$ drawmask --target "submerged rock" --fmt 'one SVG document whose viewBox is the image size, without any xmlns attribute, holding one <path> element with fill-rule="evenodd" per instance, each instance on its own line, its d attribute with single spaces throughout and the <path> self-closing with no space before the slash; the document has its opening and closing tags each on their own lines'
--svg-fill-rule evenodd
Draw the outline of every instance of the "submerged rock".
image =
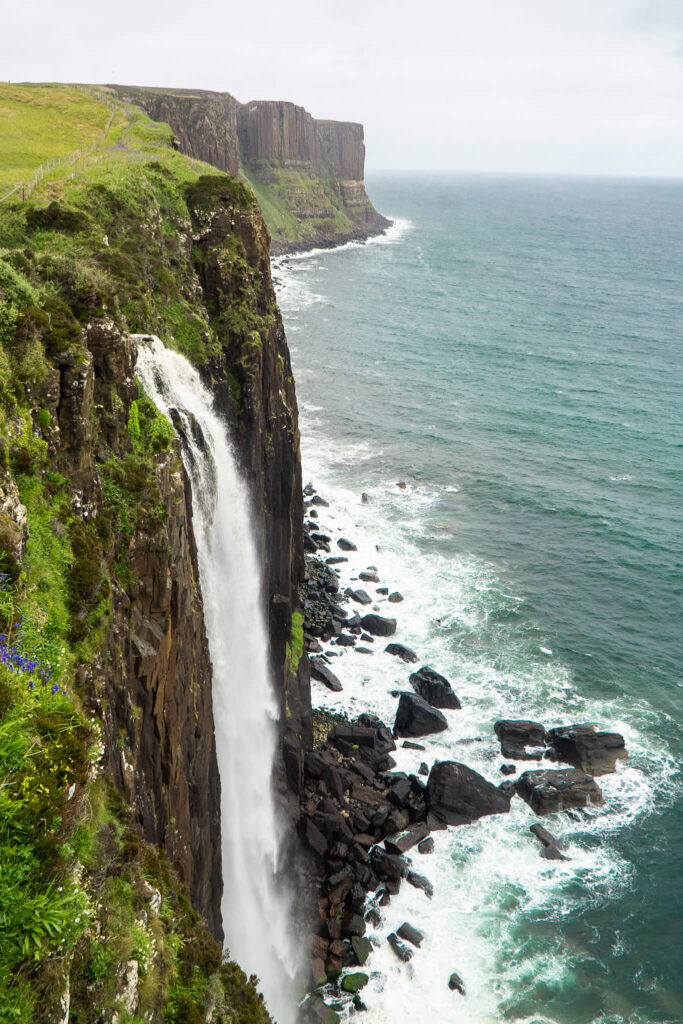
<svg viewBox="0 0 683 1024">
<path fill-rule="evenodd" d="M 579 769 L 571 769 L 557 770 L 548 769 L 524 772 L 515 784 L 515 790 L 520 797 L 526 801 L 536 814 L 546 814 L 574 807 L 582 807 L 604 803 L 602 791 L 593 778 Z"/>
<path fill-rule="evenodd" d="M 415 652 L 401 644 L 397 643 L 391 643 L 385 647 L 385 652 L 398 657 L 405 663 L 414 663 L 419 659 Z"/>
<path fill-rule="evenodd" d="M 466 991 L 464 983 L 460 976 L 454 971 L 449 978 L 448 987 L 453 991 L 458 991 L 463 997 L 466 993 Z"/>
<path fill-rule="evenodd" d="M 561 844 L 549 831 L 539 824 L 533 824 L 530 828 L 531 833 L 540 841 L 543 847 L 540 855 L 546 859 L 553 860 L 566 860 L 570 859 L 561 852 Z"/>
<path fill-rule="evenodd" d="M 387 941 L 399 959 L 404 962 L 408 962 L 413 957 L 413 951 L 399 939 L 396 933 L 392 933 L 387 936 Z"/>
<path fill-rule="evenodd" d="M 427 784 L 426 797 L 430 812 L 447 824 L 458 825 L 469 823 L 485 815 L 503 813 L 508 813 L 510 806 L 510 797 L 470 768 L 460 763 L 452 761 L 435 762 L 431 770 Z"/>
<path fill-rule="evenodd" d="M 449 681 L 443 676 L 428 666 L 423 666 L 416 672 L 410 675 L 409 680 L 412 687 L 427 703 L 436 708 L 461 709 L 461 704 L 454 692 Z"/>
<path fill-rule="evenodd" d="M 447 720 L 441 712 L 429 704 L 421 697 L 416 694 L 401 691 L 394 727 L 394 735 L 399 736 L 422 736 L 440 732 L 448 728 Z"/>
</svg>

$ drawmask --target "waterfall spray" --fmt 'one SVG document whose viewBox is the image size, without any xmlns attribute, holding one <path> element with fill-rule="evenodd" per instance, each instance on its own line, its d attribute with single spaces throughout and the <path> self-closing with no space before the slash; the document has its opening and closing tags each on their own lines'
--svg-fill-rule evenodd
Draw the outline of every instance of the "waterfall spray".
<svg viewBox="0 0 683 1024">
<path fill-rule="evenodd" d="M 206 626 L 213 671 L 213 698 L 217 753 L 221 784 L 222 858 L 224 892 L 222 905 L 223 925 L 230 954 L 247 973 L 256 973 L 269 1010 L 279 1024 L 292 1024 L 296 1017 L 293 977 L 296 967 L 287 900 L 276 884 L 279 829 L 271 781 L 276 744 L 277 709 L 268 667 L 268 642 L 261 596 L 261 577 L 250 521 L 247 489 L 237 470 L 224 423 L 214 411 L 212 398 L 194 368 L 180 355 L 165 348 L 159 339 L 136 335 L 139 344 L 137 374 L 158 409 L 173 421 L 182 439 L 183 459 L 192 483 L 193 511 Z"/>
</svg>

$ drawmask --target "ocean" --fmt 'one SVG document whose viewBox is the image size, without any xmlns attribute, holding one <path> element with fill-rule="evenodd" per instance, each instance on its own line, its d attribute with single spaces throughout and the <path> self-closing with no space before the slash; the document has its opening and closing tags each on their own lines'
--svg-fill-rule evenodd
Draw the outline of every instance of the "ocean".
<svg viewBox="0 0 683 1024">
<path fill-rule="evenodd" d="M 530 1022 L 537 1024 L 643 1024 L 683 1022 L 683 822 L 680 814 L 683 656 L 683 182 L 487 176 L 384 176 L 368 182 L 373 203 L 396 222 L 382 239 L 275 261 L 274 274 L 292 355 L 300 407 L 304 474 L 330 503 L 318 520 L 334 538 L 345 535 L 359 546 L 342 568 L 345 582 L 375 564 L 383 584 L 404 594 L 404 602 L 390 605 L 376 594 L 379 610 L 398 617 L 397 639 L 449 678 L 464 707 L 447 713 L 449 731 L 423 740 L 425 752 L 397 749 L 398 768 L 415 772 L 422 761 L 458 759 L 499 784 L 502 760 L 492 727 L 497 718 L 529 718 L 551 726 L 583 721 L 624 733 L 630 757 L 601 779 L 605 806 L 542 819 L 567 845 L 568 861 L 544 861 L 528 828 L 537 819 L 522 800 L 513 798 L 511 812 L 436 834 L 435 853 L 413 858 L 436 887 L 433 899 L 405 884 L 383 913 L 364 997 L 367 1024 Z M 339 695 L 314 682 L 314 704 L 354 715 L 371 709 L 392 726 L 397 702 L 388 691 L 406 687 L 410 668 L 386 653 L 378 640 L 372 657 L 347 649 L 332 665 L 345 687 Z M 426 933 L 410 964 L 400 964 L 383 939 L 406 919 Z M 453 970 L 466 982 L 465 997 L 447 987 Z"/>
</svg>

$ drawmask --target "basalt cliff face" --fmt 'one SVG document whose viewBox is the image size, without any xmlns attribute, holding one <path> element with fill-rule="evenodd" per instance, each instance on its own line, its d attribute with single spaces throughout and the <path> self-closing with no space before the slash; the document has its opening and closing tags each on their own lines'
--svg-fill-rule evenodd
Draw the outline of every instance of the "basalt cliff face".
<svg viewBox="0 0 683 1024">
<path fill-rule="evenodd" d="M 182 152 L 207 161 L 230 174 L 239 173 L 254 188 L 271 236 L 271 255 L 318 246 L 329 246 L 353 239 L 362 239 L 385 230 L 390 222 L 373 208 L 364 185 L 365 148 L 362 124 L 315 119 L 305 109 L 288 101 L 258 101 L 240 105 L 230 94 L 184 90 L 164 90 L 135 87 L 112 86 L 121 98 L 140 106 L 156 120 L 166 121 L 173 129 Z"/>
<path fill-rule="evenodd" d="M 295 825 L 303 791 L 303 750 L 311 744 L 310 686 L 297 593 L 303 574 L 302 500 L 297 407 L 288 349 L 271 282 L 268 231 L 250 189 L 222 173 L 204 174 L 179 153 L 161 145 L 144 160 L 119 160 L 111 174 L 101 165 L 92 179 L 68 180 L 0 211 L 0 592 L 12 595 L 0 603 L 0 773 L 21 814 L 20 794 L 34 789 L 49 805 L 17 827 L 23 849 L 39 848 L 34 877 L 22 877 L 23 892 L 72 901 L 55 938 L 42 938 L 40 967 L 22 944 L 27 925 L 18 923 L 16 950 L 0 935 L 0 987 L 24 1021 L 110 1021 L 115 1014 L 156 1022 L 249 1020 L 261 1024 L 269 1018 L 259 996 L 235 964 L 224 964 L 210 934 L 221 937 L 221 822 L 211 689 L 212 683 L 194 536 L 190 488 L 175 433 L 136 383 L 136 335 L 156 334 L 197 366 L 228 423 L 251 491 L 253 519 L 262 558 L 273 681 L 281 713 L 281 734 L 275 774 L 280 800 Z M 229 164 L 233 140 L 228 127 L 211 135 L 192 114 L 186 130 L 203 135 L 207 156 Z M 4 727 L 7 723 L 44 753 L 7 770 Z M 122 130 L 147 142 L 160 136 L 143 120 L 122 120 Z M 216 99 L 214 113 L 229 122 L 230 102 Z"/>
</svg>

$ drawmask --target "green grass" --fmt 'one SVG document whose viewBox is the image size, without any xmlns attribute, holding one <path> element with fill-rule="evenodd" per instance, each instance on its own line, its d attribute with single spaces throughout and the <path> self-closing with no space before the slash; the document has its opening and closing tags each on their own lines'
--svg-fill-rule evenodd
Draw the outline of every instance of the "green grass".
<svg viewBox="0 0 683 1024">
<path fill-rule="evenodd" d="M 19 181 L 26 180 L 39 165 L 49 158 L 63 157 L 93 144 L 104 131 L 112 112 L 106 104 L 92 95 L 65 85 L 17 85 L 0 83 L 0 135 L 2 139 L 0 150 L 0 187 L 3 191 Z"/>
</svg>

